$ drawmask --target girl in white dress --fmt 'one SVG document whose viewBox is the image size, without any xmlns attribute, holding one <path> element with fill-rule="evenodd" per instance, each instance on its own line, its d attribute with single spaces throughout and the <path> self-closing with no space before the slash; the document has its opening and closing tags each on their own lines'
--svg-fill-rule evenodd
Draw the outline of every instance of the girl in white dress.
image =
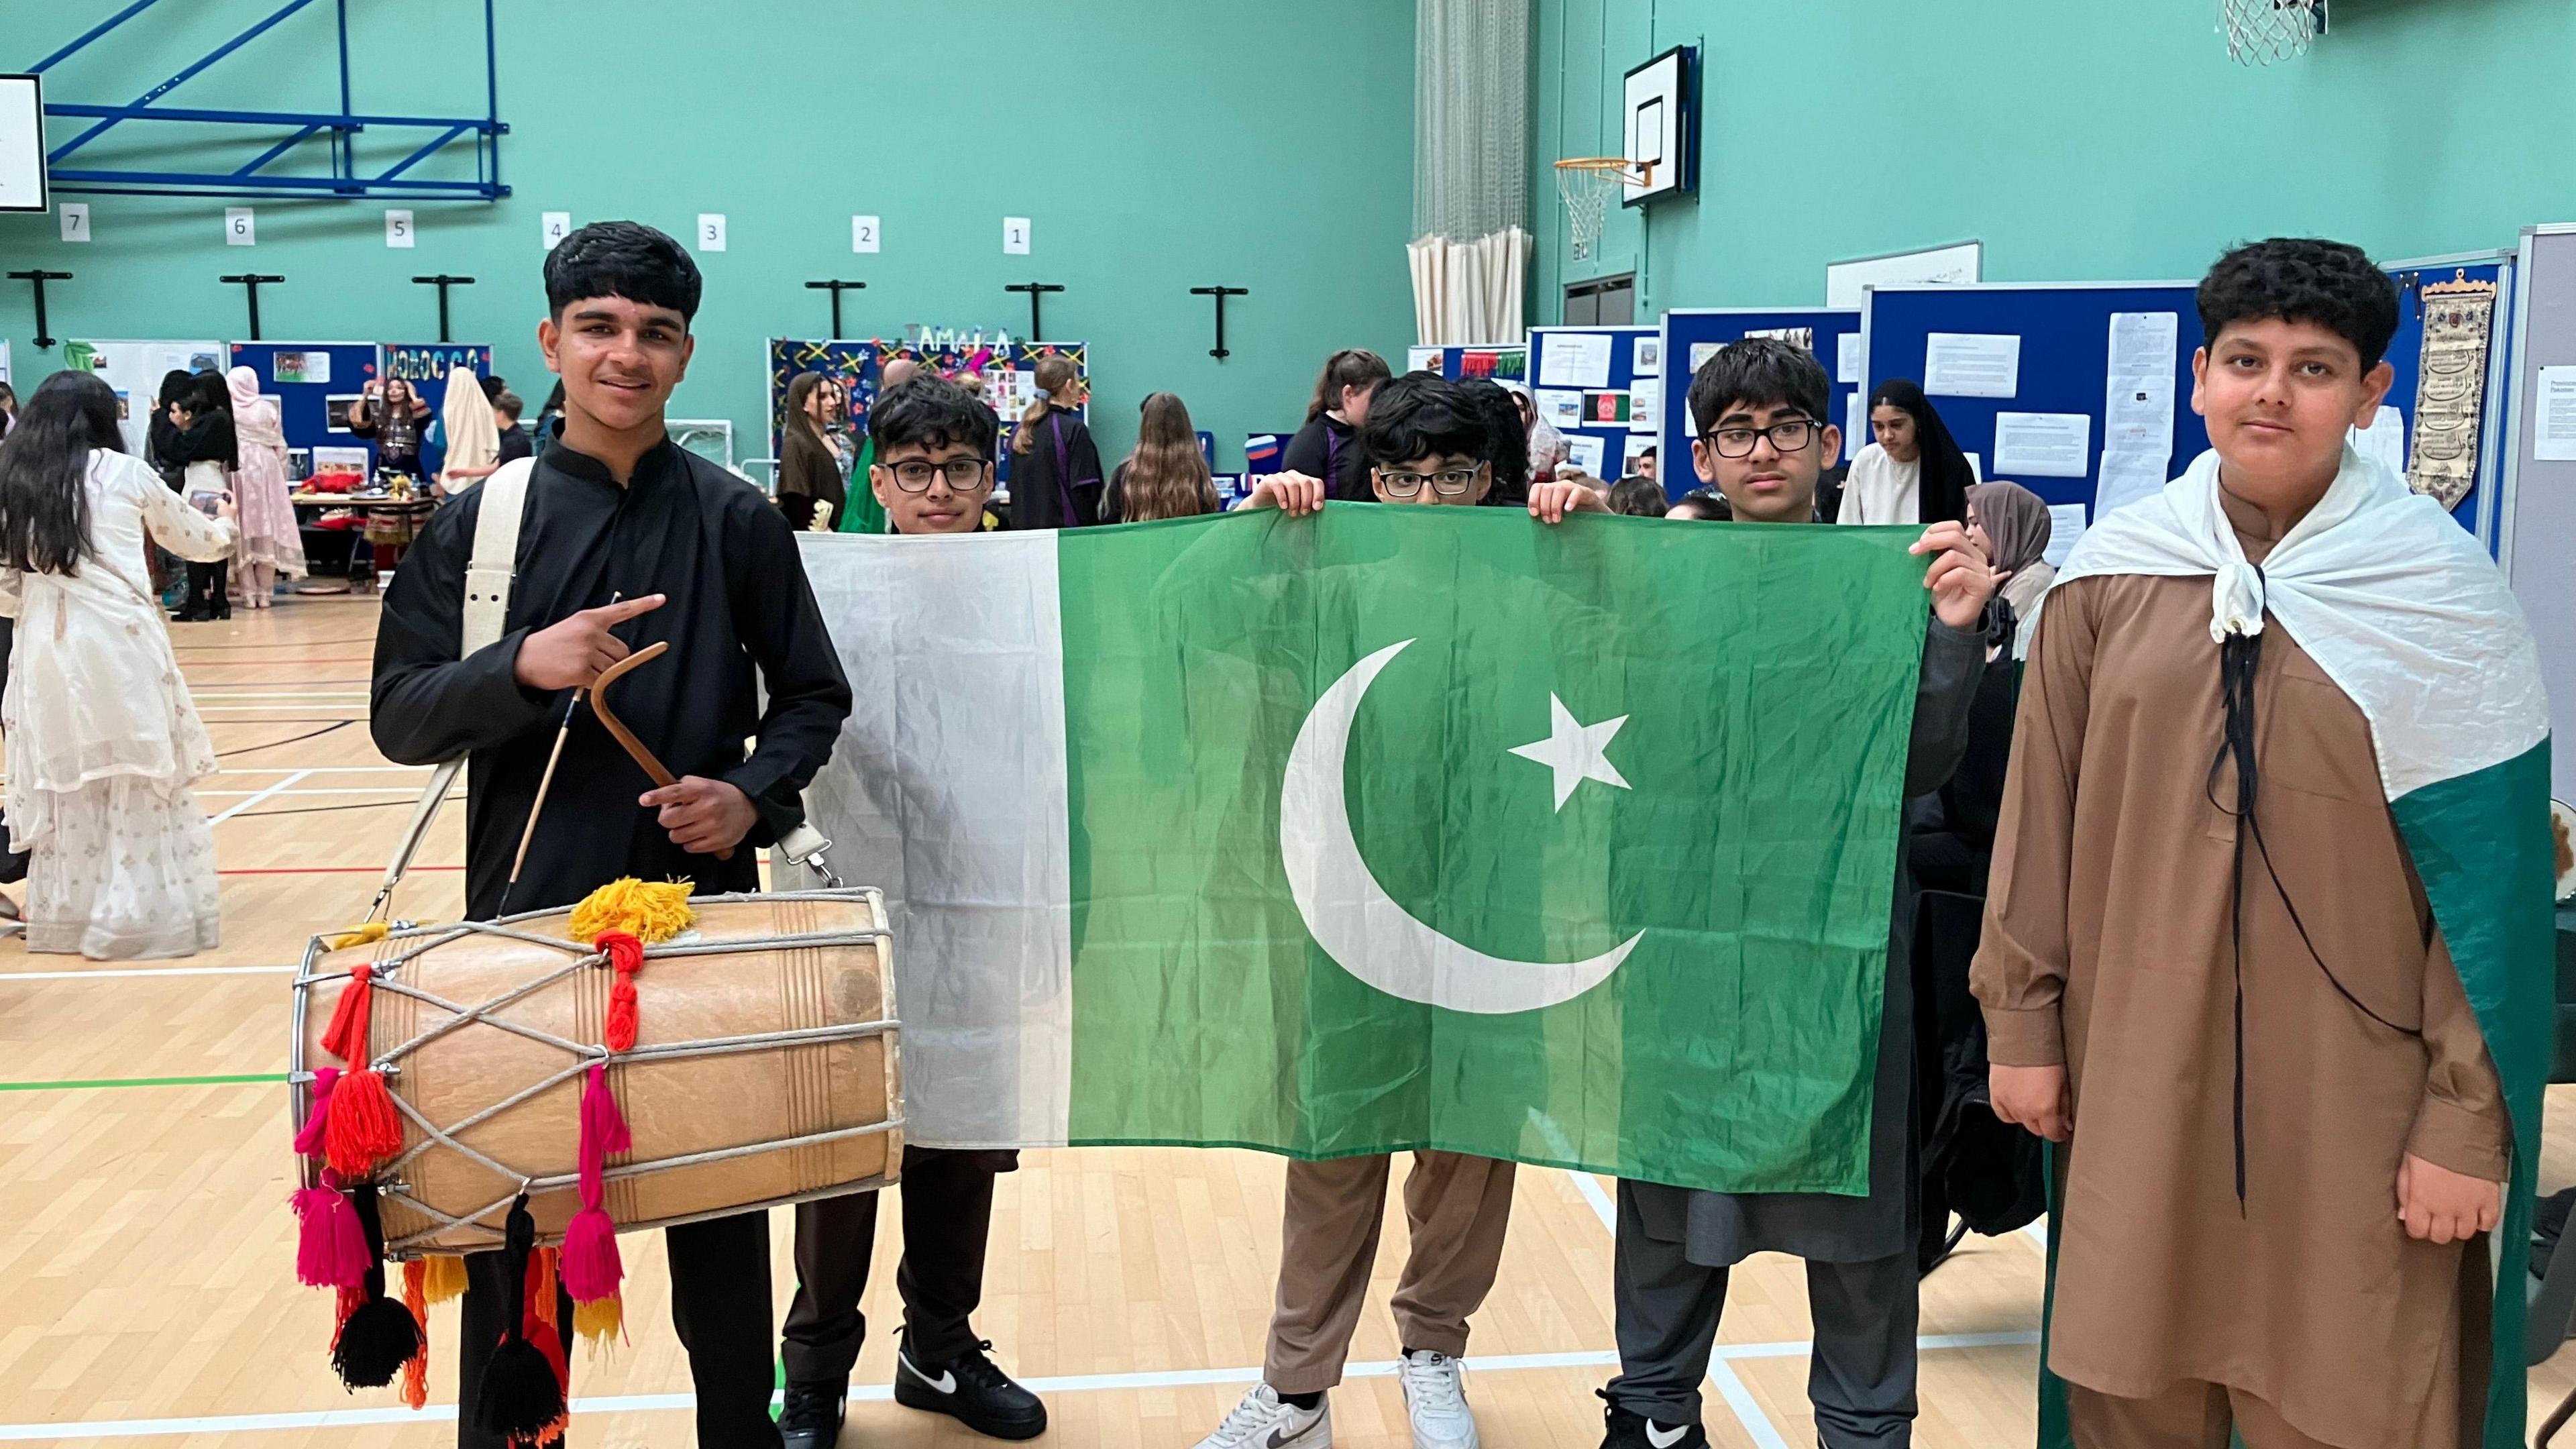
<svg viewBox="0 0 2576 1449">
<path fill-rule="evenodd" d="M 183 559 L 209 563 L 233 552 L 237 535 L 229 492 L 216 495 L 214 518 L 196 511 L 143 463 L 121 452 L 115 392 L 93 374 L 67 371 L 48 378 L 26 402 L 22 418 L 0 448 L 0 612 L 17 620 L 10 675 L 0 708 L 7 763 L 6 814 L 13 847 L 32 852 L 25 907 L 28 949 L 106 960 L 182 956 L 219 944 L 219 900 L 210 825 L 189 788 L 217 768 L 211 743 L 181 677 L 144 566 L 146 534 Z"/>
</svg>

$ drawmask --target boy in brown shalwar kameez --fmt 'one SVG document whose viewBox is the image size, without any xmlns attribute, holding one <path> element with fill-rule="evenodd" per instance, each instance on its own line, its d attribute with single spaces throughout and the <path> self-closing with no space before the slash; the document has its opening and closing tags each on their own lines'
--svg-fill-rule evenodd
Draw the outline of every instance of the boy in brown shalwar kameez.
<svg viewBox="0 0 2576 1449">
<path fill-rule="evenodd" d="M 2452 1449 L 2477 1443 L 2487 1400 L 2490 1255 L 2513 1139 L 2496 1069 L 2383 782 L 2387 726 L 2330 675 L 2317 613 L 2294 614 L 2275 578 L 2267 630 L 2264 560 L 2358 516 L 2367 489 L 2398 486 L 2344 448 L 2348 428 L 2373 417 L 2393 375 L 2382 355 L 2398 324 L 2396 288 L 2357 249 L 2316 241 L 2268 241 L 2224 257 L 2197 296 L 2208 342 L 2195 361 L 2195 397 L 2215 450 L 2154 504 L 2214 493 L 2243 559 L 2205 571 L 2071 561 L 2029 659 L 1975 985 L 1989 1028 L 1996 1112 L 2067 1147 L 2046 1369 L 2068 1382 L 2068 1420 L 2083 1449 L 2225 1449 L 2232 1427 L 2251 1449 Z M 2242 583 L 2254 618 L 2226 624 L 2229 588 Z M 2329 590 L 2297 607 L 2333 609 Z"/>
</svg>

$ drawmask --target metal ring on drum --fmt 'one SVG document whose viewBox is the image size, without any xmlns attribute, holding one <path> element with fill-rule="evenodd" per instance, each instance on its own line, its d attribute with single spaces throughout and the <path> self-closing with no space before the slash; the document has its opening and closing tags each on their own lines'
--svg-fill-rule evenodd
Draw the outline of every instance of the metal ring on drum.
<svg viewBox="0 0 2576 1449">
<path fill-rule="evenodd" d="M 867 887 L 693 897 L 695 928 L 644 951 L 637 1046 L 614 1054 L 601 1044 L 612 978 L 605 953 L 566 935 L 569 909 L 521 913 L 490 922 L 396 926 L 381 940 L 332 952 L 316 937 L 293 984 L 289 1115 L 299 1130 L 312 1110 L 311 1084 L 332 994 L 360 961 L 373 967 L 367 1063 L 382 1073 L 403 1126 L 403 1148 L 376 1170 L 388 1257 L 497 1249 L 510 1199 L 527 1190 L 542 1244 L 557 1242 L 574 1210 L 582 1074 L 604 1061 L 635 1142 L 606 1167 L 607 1210 L 621 1231 L 666 1226 L 886 1186 L 898 1179 L 904 1126 L 891 936 L 881 893 Z M 305 1161 L 306 1186 L 318 1181 L 318 1163 Z"/>
</svg>

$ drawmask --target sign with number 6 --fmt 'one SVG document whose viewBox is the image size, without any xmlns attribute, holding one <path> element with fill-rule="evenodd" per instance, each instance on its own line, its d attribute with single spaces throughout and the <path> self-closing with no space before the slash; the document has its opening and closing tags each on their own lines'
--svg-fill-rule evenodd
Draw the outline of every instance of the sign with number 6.
<svg viewBox="0 0 2576 1449">
<path fill-rule="evenodd" d="M 239 246 L 255 245 L 255 221 L 253 209 L 248 207 L 232 207 L 225 210 L 225 230 L 227 244 Z"/>
</svg>

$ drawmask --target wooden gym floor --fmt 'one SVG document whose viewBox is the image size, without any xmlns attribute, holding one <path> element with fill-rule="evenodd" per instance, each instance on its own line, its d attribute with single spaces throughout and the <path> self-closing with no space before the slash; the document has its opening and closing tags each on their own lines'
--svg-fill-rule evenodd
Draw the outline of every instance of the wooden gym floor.
<svg viewBox="0 0 2576 1449">
<path fill-rule="evenodd" d="M 432 1311 L 432 1408 L 415 1415 L 386 1390 L 347 1395 L 327 1366 L 328 1298 L 294 1284 L 284 1092 L 288 984 L 307 937 L 361 916 L 424 773 L 387 765 L 365 727 L 374 599 L 299 599 L 225 623 L 174 626 L 174 640 L 225 767 L 204 789 L 223 871 L 224 949 L 182 962 L 95 965 L 0 944 L 0 1441 L 122 1446 L 436 1446 L 453 1436 L 455 1308 Z M 981 1328 L 1002 1363 L 1047 1396 L 1054 1444 L 1187 1449 L 1258 1375 L 1278 1241 L 1280 1162 L 1237 1151 L 1092 1149 L 1031 1152 L 1002 1185 Z M 1468 1388 L 1487 1444 L 1499 1449 L 1586 1449 L 1600 1440 L 1599 1386 L 1613 1370 L 1608 1185 L 1567 1173 L 1524 1168 L 1500 1282 L 1476 1321 Z M 2030 1443 L 2043 1245 L 2035 1233 L 1972 1241 L 1925 1285 L 1919 1443 L 1927 1449 L 1997 1449 Z M 1764 1256 L 1737 1275 L 1705 1418 L 1714 1443 L 1736 1449 L 1803 1449 L 1816 1441 L 1806 1402 L 1804 1277 L 1793 1260 Z M 574 1445 L 685 1446 L 689 1379 L 669 1322 L 658 1237 L 628 1238 L 630 1342 L 603 1360 L 576 1353 Z M 1350 1381 L 1334 1395 L 1337 1442 L 1352 1449 L 1399 1449 L 1407 1443 L 1386 1300 L 1405 1252 L 1401 1200 L 1394 1202 Z M 899 1214 L 887 1213 L 867 1313 L 876 1328 L 861 1362 L 845 1445 L 910 1449 L 984 1442 L 951 1423 L 888 1402 Z M 448 918 L 461 910 L 462 809 L 451 805 L 398 903 L 408 918 Z M 2558 1097 L 2543 1187 L 2576 1181 L 2576 1138 Z M 771 1214 L 773 1303 L 782 1314 L 793 1284 L 786 1211 Z M 2573 1357 L 2532 1374 L 2536 1421 L 2576 1379 Z"/>
</svg>

